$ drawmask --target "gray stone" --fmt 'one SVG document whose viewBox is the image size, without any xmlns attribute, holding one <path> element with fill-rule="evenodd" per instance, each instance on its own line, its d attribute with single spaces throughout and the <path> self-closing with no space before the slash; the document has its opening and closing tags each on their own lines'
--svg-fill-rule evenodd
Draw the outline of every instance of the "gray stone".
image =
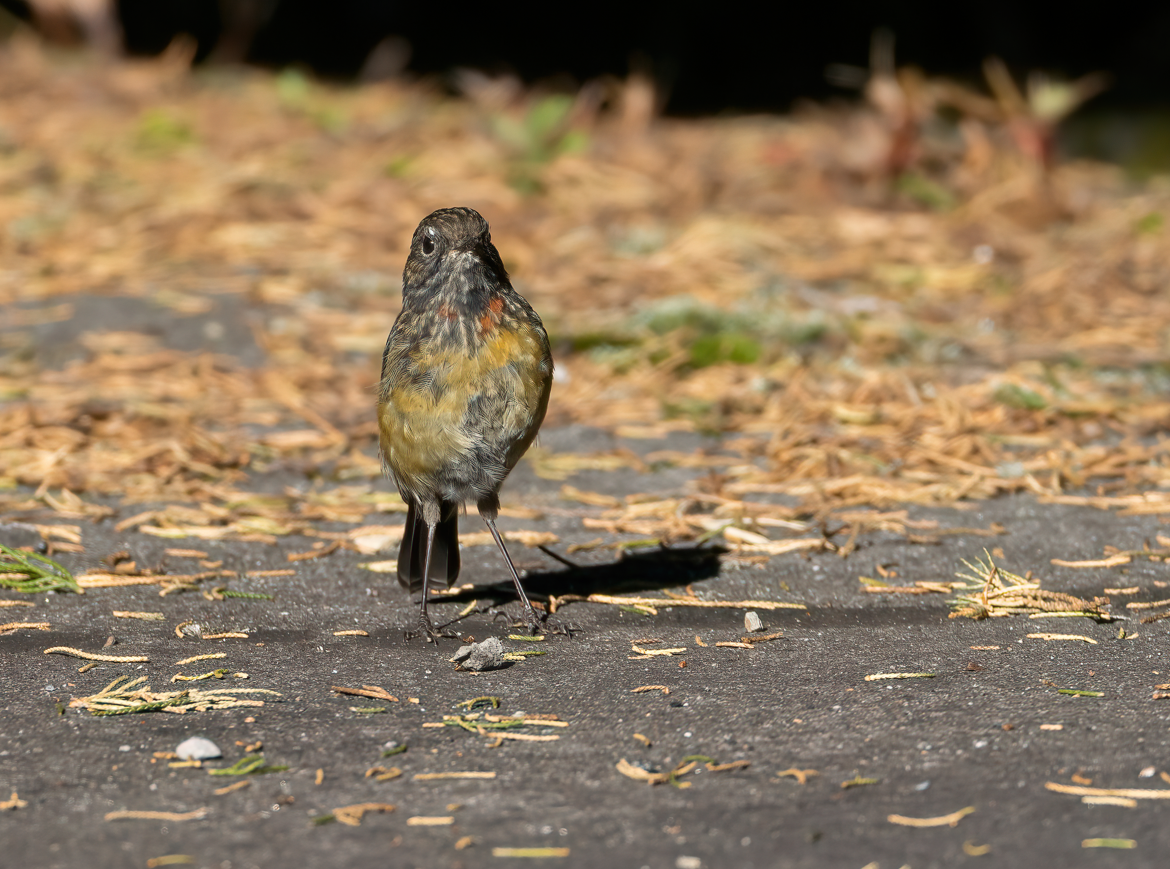
<svg viewBox="0 0 1170 869">
<path fill-rule="evenodd" d="M 499 668 L 503 663 L 503 658 L 505 651 L 502 641 L 494 636 L 481 642 L 463 646 L 457 651 L 451 660 L 459 665 L 463 670 L 481 671 Z"/>
</svg>

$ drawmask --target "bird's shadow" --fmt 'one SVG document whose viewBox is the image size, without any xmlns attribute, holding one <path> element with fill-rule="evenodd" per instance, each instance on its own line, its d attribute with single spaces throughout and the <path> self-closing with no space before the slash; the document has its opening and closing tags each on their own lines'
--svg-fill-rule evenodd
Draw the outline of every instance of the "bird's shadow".
<svg viewBox="0 0 1170 869">
<path fill-rule="evenodd" d="M 642 551 L 626 552 L 616 560 L 598 564 L 565 564 L 559 569 L 529 571 L 522 578 L 523 586 L 531 598 L 543 600 L 551 596 L 657 591 L 715 578 L 720 573 L 720 557 L 728 551 L 722 546 L 705 545 L 697 547 L 657 548 Z M 511 580 L 484 586 L 477 586 L 440 599 L 452 602 L 466 602 L 491 596 L 497 605 L 517 600 L 515 589 Z M 554 559 L 561 560 L 560 556 L 550 553 Z"/>
</svg>

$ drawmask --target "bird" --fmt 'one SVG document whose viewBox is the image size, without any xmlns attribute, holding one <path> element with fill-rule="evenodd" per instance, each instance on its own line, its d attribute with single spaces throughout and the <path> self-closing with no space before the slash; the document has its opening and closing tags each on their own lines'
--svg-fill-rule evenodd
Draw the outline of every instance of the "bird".
<svg viewBox="0 0 1170 869">
<path fill-rule="evenodd" d="M 468 501 L 475 503 L 509 569 L 531 633 L 539 632 L 539 621 L 497 526 L 500 487 L 536 437 L 548 407 L 554 368 L 548 335 L 539 315 L 512 286 L 485 219 L 471 207 L 437 209 L 421 221 L 413 235 L 402 278 L 402 308 L 389 333 L 383 355 L 377 405 L 380 453 L 384 472 L 392 479 L 408 511 L 397 563 L 397 581 L 411 592 L 422 590 L 418 627 L 430 642 L 437 639 L 427 608 L 431 586 L 443 580 L 449 587 L 459 575 L 458 514 Z"/>
</svg>

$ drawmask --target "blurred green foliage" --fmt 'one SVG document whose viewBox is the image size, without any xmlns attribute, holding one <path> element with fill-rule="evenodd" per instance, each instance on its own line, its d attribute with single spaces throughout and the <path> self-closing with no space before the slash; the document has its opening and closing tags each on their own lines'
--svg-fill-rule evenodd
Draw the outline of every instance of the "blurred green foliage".
<svg viewBox="0 0 1170 869">
<path fill-rule="evenodd" d="M 536 100 L 521 118 L 501 111 L 490 119 L 493 134 L 513 153 L 510 181 L 517 190 L 526 193 L 534 193 L 542 190 L 538 174 L 539 167 L 563 154 L 582 152 L 589 146 L 589 136 L 583 131 L 572 127 L 572 112 L 575 101 L 569 95 L 555 94 Z"/>
<path fill-rule="evenodd" d="M 161 109 L 150 109 L 143 113 L 139 120 L 135 135 L 135 143 L 139 150 L 158 156 L 167 156 L 182 147 L 195 141 L 195 137 L 190 125 Z"/>
</svg>

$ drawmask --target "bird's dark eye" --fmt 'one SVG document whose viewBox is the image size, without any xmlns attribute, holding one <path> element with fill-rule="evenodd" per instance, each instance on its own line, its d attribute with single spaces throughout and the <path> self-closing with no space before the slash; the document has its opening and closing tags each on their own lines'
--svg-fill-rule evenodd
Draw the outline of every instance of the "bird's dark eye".
<svg viewBox="0 0 1170 869">
<path fill-rule="evenodd" d="M 435 243 L 430 237 L 424 236 L 421 244 L 421 248 L 424 255 L 429 255 L 433 253 L 435 249 Z"/>
</svg>

